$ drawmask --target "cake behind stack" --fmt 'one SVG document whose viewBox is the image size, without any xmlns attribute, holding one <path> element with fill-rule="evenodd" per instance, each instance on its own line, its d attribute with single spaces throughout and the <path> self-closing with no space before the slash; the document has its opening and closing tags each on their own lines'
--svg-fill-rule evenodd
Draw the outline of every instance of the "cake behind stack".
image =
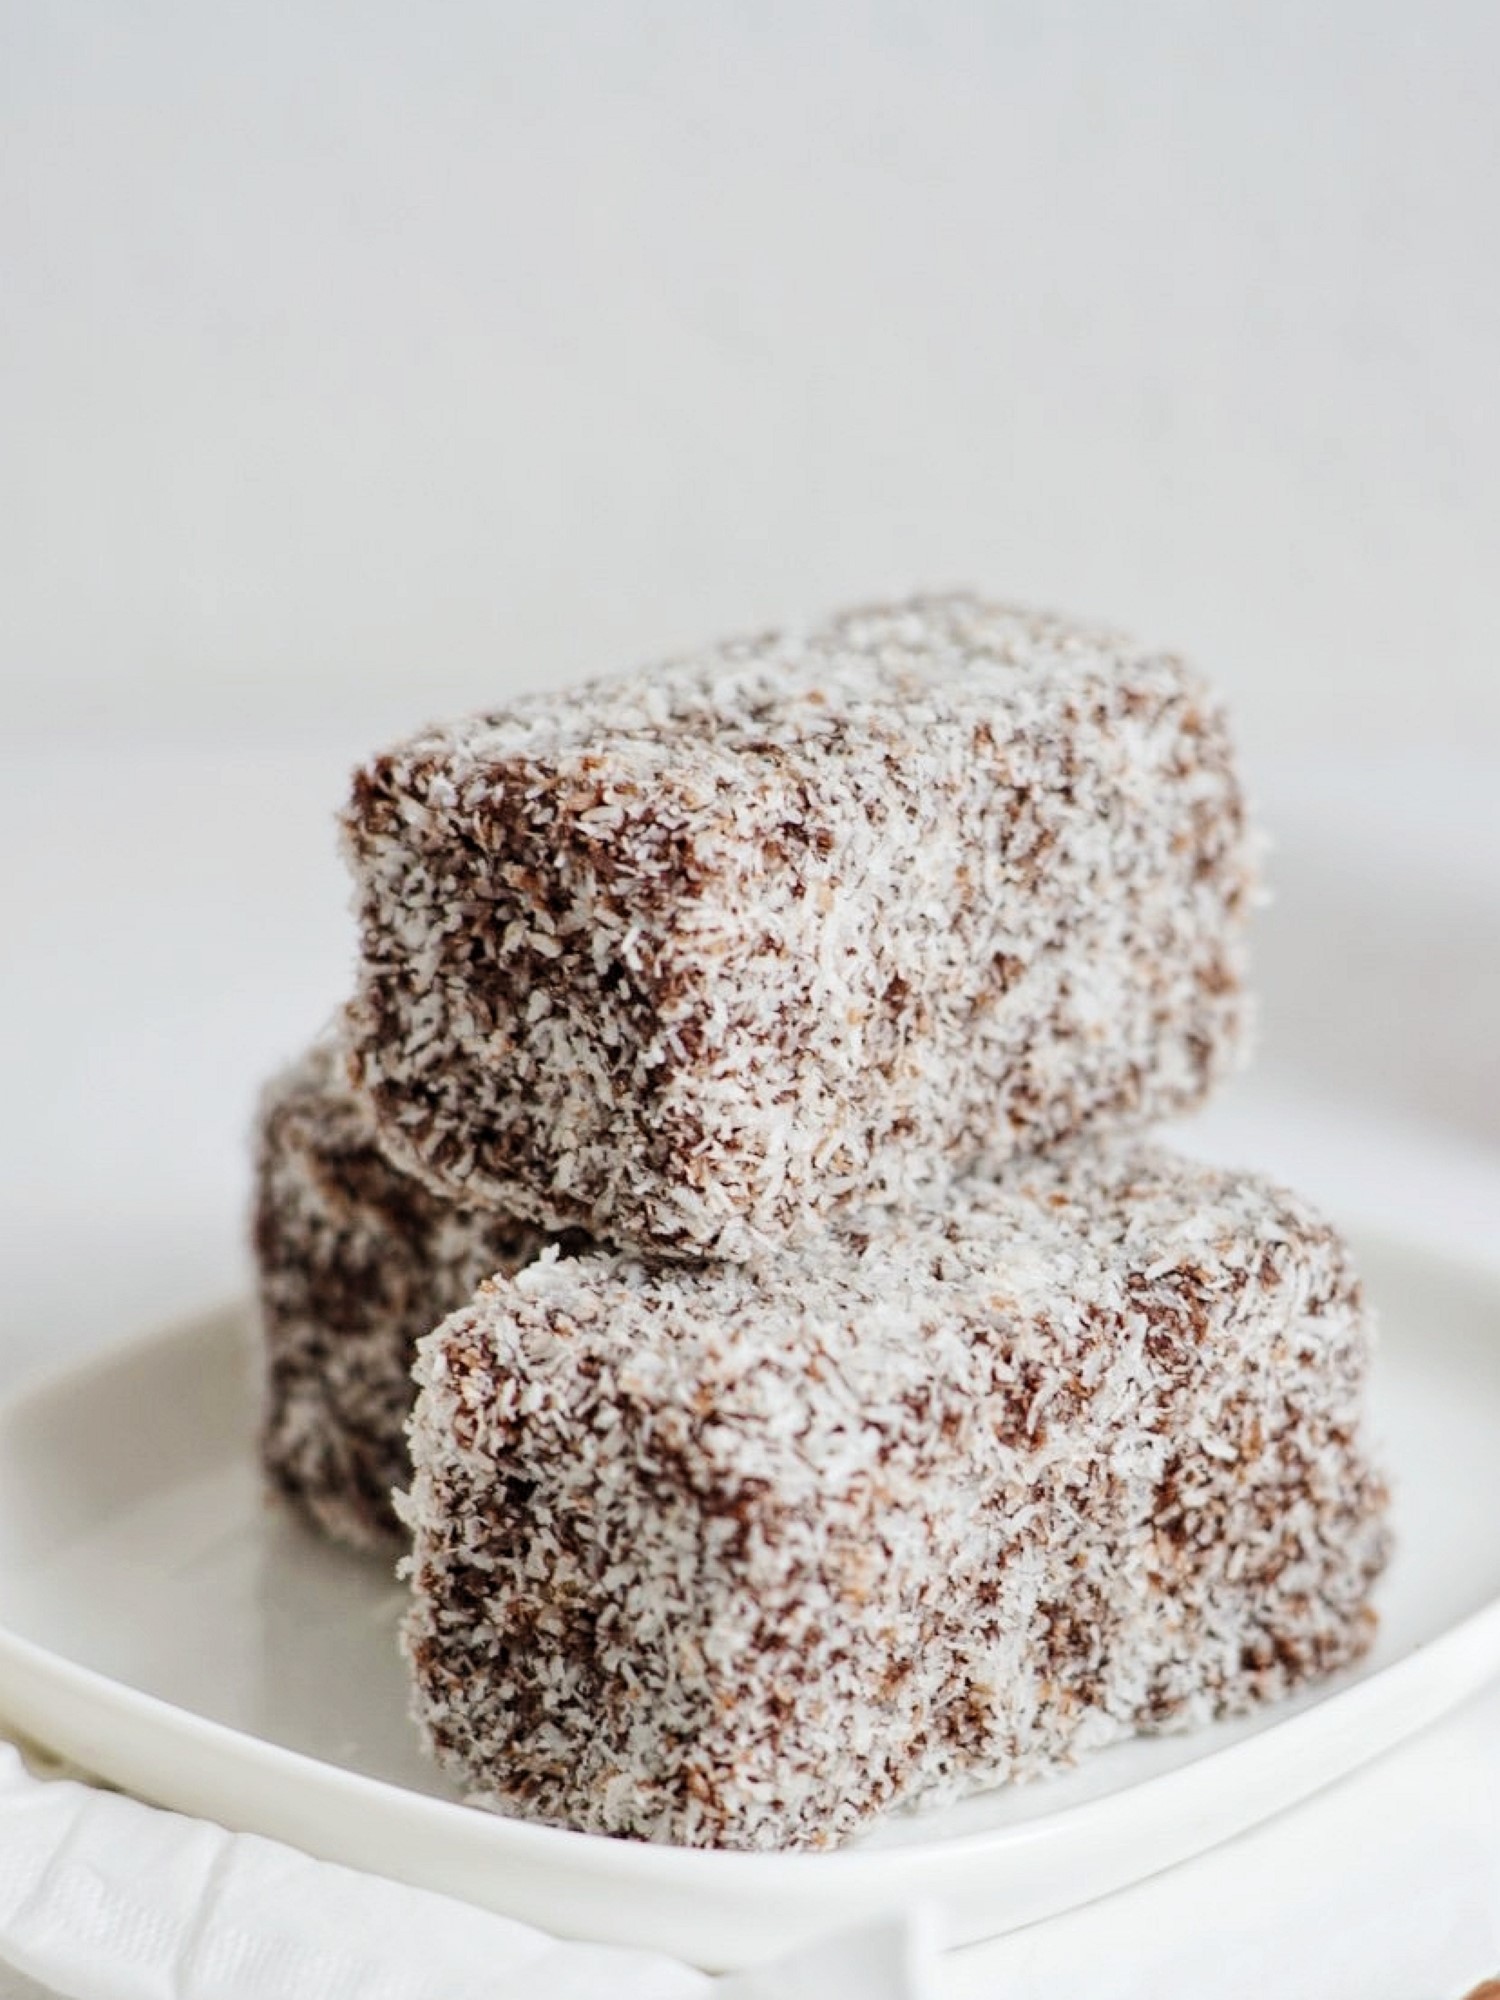
<svg viewBox="0 0 1500 2000">
<path fill-rule="evenodd" d="M 391 1166 L 378 1145 L 368 1111 L 348 1086 L 345 1057 L 330 1034 L 265 1086 L 256 1122 L 253 1242 L 258 1284 L 262 1387 L 261 1458 L 273 1486 L 325 1533 L 354 1547 L 376 1550 L 399 1546 L 401 1532 L 390 1497 L 410 1473 L 404 1430 L 413 1398 L 412 1372 L 418 1340 L 470 1296 L 483 1279 L 520 1268 L 550 1240 L 526 1224 L 445 1201 Z"/>
</svg>

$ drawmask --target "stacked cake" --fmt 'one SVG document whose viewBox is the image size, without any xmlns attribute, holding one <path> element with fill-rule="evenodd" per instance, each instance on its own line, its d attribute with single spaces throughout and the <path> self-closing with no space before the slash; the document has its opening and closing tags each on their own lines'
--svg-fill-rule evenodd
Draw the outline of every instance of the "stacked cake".
<svg viewBox="0 0 1500 2000">
<path fill-rule="evenodd" d="M 1143 1126 L 1196 1105 L 1242 1054 L 1251 843 L 1220 705 L 1179 661 L 1091 628 L 954 596 L 876 608 L 426 731 L 359 771 L 344 821 L 361 928 L 359 987 L 337 1030 L 268 1090 L 261 1115 L 257 1214 L 271 1478 L 328 1532 L 370 1546 L 410 1531 L 405 1644 L 417 1721 L 434 1753 L 484 1802 L 583 1829 L 729 1847 L 827 1846 L 892 1808 L 1039 1773 L 1085 1749 L 1242 1710 L 1354 1659 L 1373 1633 L 1369 1595 L 1386 1553 L 1385 1495 L 1363 1438 L 1369 1327 L 1346 1249 L 1306 1203 L 1253 1177 L 1191 1165 L 1138 1137 Z"/>
</svg>

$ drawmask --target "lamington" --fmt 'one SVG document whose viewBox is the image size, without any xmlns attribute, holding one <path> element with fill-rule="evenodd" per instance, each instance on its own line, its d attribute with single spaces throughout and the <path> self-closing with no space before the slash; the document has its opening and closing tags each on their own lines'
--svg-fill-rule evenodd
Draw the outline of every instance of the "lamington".
<svg viewBox="0 0 1500 2000">
<path fill-rule="evenodd" d="M 415 1392 L 411 1377 L 416 1343 L 495 1271 L 512 1272 L 543 1247 L 544 1238 L 529 1226 L 445 1201 L 389 1164 L 377 1144 L 367 1109 L 348 1085 L 345 1061 L 333 1038 L 324 1038 L 264 1090 L 257 1123 L 253 1244 L 258 1290 L 262 1391 L 261 1456 L 269 1481 L 325 1534 L 358 1548 L 379 1549 L 396 1543 L 401 1532 L 391 1504 L 391 1490 L 409 1477 L 404 1428 Z"/>
<path fill-rule="evenodd" d="M 1359 1658 L 1374 1632 L 1370 1591 L 1387 1553 L 1386 1488 L 1367 1448 L 1363 1394 L 1372 1333 L 1348 1250 L 1303 1200 L 1251 1175 L 1219 1171 L 1119 1138 L 1016 1167 L 1002 1183 L 961 1182 L 939 1202 L 826 1235 L 815 1256 L 782 1248 L 745 1267 L 549 1252 L 512 1276 L 494 1278 L 420 1344 L 409 1496 L 412 1601 L 403 1633 L 418 1721 L 433 1753 L 481 1801 L 507 1812 L 598 1833 L 743 1849 L 823 1847 L 844 1841 L 890 1810 L 1037 1775 L 1138 1732 L 1175 1731 L 1275 1699 Z"/>
<path fill-rule="evenodd" d="M 839 1216 L 909 1207 L 967 1171 L 984 1174 L 1077 1136 L 1139 1125 L 1192 1107 L 1236 1060 L 1246 1036 L 1241 954 L 1255 860 L 1225 718 L 1214 693 L 1176 657 L 1069 620 L 947 594 L 847 614 L 805 635 L 772 634 L 423 732 L 361 767 L 344 818 L 362 939 L 362 969 L 347 1024 L 356 1072 L 391 1160 L 447 1198 L 660 1256 L 749 1261 L 771 1248 L 809 1242 Z"/>
</svg>

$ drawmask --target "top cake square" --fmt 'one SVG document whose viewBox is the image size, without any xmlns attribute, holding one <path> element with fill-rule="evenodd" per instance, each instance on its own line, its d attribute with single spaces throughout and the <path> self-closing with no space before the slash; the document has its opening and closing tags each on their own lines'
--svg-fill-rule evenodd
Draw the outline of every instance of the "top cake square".
<svg viewBox="0 0 1500 2000">
<path fill-rule="evenodd" d="M 362 968 L 347 1024 L 358 1075 L 392 1158 L 444 1194 L 662 1254 L 747 1260 L 769 1243 L 807 1240 L 839 1214 L 909 1202 L 951 1178 L 1079 1135 L 1184 1111 L 1232 1064 L 1244 1040 L 1243 933 L 1252 877 L 1251 847 L 1222 708 L 1180 660 L 1072 621 L 949 595 L 848 614 L 806 635 L 771 634 L 420 733 L 358 771 L 344 822 L 361 923 Z"/>
</svg>

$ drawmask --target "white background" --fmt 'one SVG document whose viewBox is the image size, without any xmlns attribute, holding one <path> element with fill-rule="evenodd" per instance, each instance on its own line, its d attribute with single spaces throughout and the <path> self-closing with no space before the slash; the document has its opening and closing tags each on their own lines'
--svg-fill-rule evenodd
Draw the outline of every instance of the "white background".
<svg viewBox="0 0 1500 2000">
<path fill-rule="evenodd" d="M 244 1137 L 257 1080 L 296 1049 L 347 988 L 352 946 L 330 822 L 354 758 L 426 716 L 910 584 L 960 582 L 1109 617 L 1194 655 L 1229 687 L 1273 850 L 1277 900 L 1259 929 L 1264 1055 L 1197 1132 L 1196 1144 L 1295 1177 L 1343 1218 L 1367 1214 L 1481 1255 L 1500 1247 L 1500 179 L 1500 10 L 1487 5 L 358 5 L 0 4 L 0 1381 L 243 1285 Z M 1273 1971 L 1283 1924 L 1314 1993 L 1455 1995 L 1500 1915 L 1469 1900 L 1398 1977 L 1389 1885 L 1411 1874 L 1409 1827 L 1444 1772 L 1500 1774 L 1500 1708 L 1371 1779 L 1362 1858 L 1326 1883 L 1372 1948 L 1345 1985 L 1318 1981 L 1306 1862 L 1326 1849 L 1306 1813 L 1260 1836 L 1254 1928 Z M 1195 1990 L 1235 1911 L 1234 1857 L 1203 1888 L 1159 1886 L 1024 1963 L 1097 1965 L 1126 1938 L 1143 1991 L 1169 1937 Z"/>
<path fill-rule="evenodd" d="M 80 1306 L 106 1278 L 116 1318 L 239 1282 L 244 1130 L 257 1080 L 295 1050 L 348 988 L 352 948 L 331 819 L 356 756 L 432 714 L 851 598 L 952 579 L 1112 617 L 1192 652 L 1231 689 L 1280 898 L 1261 935 L 1267 1057 L 1253 1088 L 1437 1126 L 1491 1163 L 1500 1151 L 1500 117 L 1500 10 L 1492 6 L 520 4 L 0 5 L 0 830 L 8 863 L 0 879 L 0 1233 L 26 1286 L 10 1349 L 96 1335 Z M 99 1254 L 38 1261 L 53 1216 L 77 1213 Z"/>
<path fill-rule="evenodd" d="M 1500 380 L 1499 12 L 1484 0 L 1036 4 L 446 0 L 443 5 L 10 2 L 0 16 L 0 656 L 11 728 L 273 729 L 318 716 L 381 733 L 445 708 L 913 583 L 963 581 L 1108 617 L 1201 656 L 1232 688 L 1250 748 L 1472 746 L 1500 741 Z"/>
</svg>

